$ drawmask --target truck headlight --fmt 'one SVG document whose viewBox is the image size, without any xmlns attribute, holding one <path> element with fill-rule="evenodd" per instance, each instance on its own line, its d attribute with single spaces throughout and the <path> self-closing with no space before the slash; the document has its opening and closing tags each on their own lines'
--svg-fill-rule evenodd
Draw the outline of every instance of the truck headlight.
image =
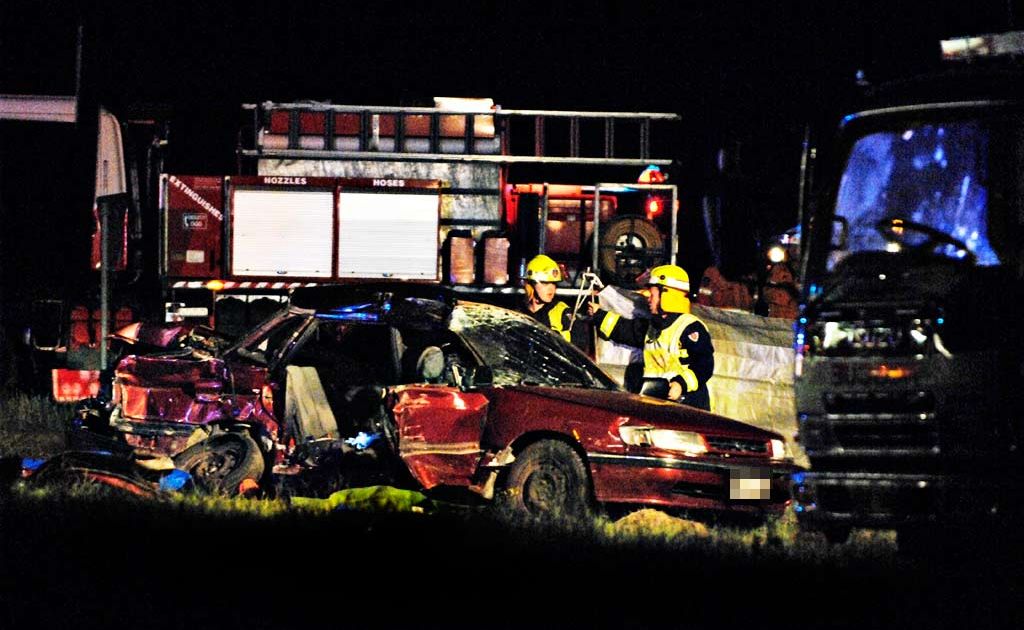
<svg viewBox="0 0 1024 630">
<path fill-rule="evenodd" d="M 695 432 L 660 429 L 656 429 L 652 427 L 620 426 L 618 430 L 621 437 L 627 444 L 635 446 L 648 446 L 666 450 L 682 452 L 688 455 L 698 455 L 707 452 L 708 448 L 703 436 Z"/>
<path fill-rule="evenodd" d="M 785 458 L 785 444 L 783 440 L 777 439 L 772 439 L 770 442 L 770 458 L 773 460 L 781 460 Z"/>
</svg>

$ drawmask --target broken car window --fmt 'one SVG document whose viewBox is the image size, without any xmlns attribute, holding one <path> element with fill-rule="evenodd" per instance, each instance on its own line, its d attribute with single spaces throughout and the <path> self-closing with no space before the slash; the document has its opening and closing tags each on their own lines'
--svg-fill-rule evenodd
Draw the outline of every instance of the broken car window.
<svg viewBox="0 0 1024 630">
<path fill-rule="evenodd" d="M 452 314 L 451 329 L 464 337 L 492 370 L 495 385 L 533 384 L 538 385 L 617 389 L 614 381 L 593 364 L 586 356 L 554 332 L 525 315 L 503 309 L 462 303 Z"/>
</svg>

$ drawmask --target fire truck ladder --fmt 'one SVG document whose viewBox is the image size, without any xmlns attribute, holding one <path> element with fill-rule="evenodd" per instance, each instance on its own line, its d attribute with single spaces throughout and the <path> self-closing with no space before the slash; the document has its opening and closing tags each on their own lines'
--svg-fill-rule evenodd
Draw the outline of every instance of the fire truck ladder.
<svg viewBox="0 0 1024 630">
<path fill-rule="evenodd" d="M 468 110 L 415 107 L 358 106 L 315 103 L 265 103 L 243 105 L 243 110 L 252 113 L 252 134 L 247 144 L 240 148 L 240 156 L 250 158 L 448 162 L 463 161 L 515 164 L 519 163 L 645 167 L 649 165 L 670 166 L 673 158 L 652 156 L 652 123 L 680 121 L 680 116 L 675 113 L 481 109 Z M 509 140 L 512 127 L 532 129 L 532 152 L 523 152 Z M 547 124 L 558 122 L 569 132 L 556 155 L 552 149 Z M 617 139 L 617 131 L 628 125 L 635 128 L 638 136 Z M 629 154 L 621 154 L 625 145 L 629 146 Z M 599 134 L 591 132 L 595 125 Z"/>
</svg>

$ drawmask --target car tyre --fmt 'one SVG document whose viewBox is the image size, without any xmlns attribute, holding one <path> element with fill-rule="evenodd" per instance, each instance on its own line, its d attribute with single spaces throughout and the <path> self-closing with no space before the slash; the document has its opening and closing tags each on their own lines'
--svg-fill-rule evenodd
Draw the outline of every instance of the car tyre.
<svg viewBox="0 0 1024 630">
<path fill-rule="evenodd" d="M 248 478 L 259 480 L 263 474 L 265 467 L 264 459 L 256 442 L 247 433 L 226 433 L 215 435 L 185 450 L 174 458 L 176 467 L 189 473 L 198 489 L 206 492 L 222 494 L 238 494 L 240 482 Z"/>
<path fill-rule="evenodd" d="M 518 455 L 508 470 L 501 496 L 505 509 L 513 514 L 546 521 L 581 518 L 591 514 L 592 509 L 589 477 L 582 459 L 568 444 L 555 440 L 542 440 L 529 445 Z"/>
</svg>

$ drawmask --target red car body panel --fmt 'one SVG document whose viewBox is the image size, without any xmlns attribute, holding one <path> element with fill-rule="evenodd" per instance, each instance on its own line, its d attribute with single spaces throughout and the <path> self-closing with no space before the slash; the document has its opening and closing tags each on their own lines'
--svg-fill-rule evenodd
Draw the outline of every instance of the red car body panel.
<svg viewBox="0 0 1024 630">
<path fill-rule="evenodd" d="M 398 386 L 392 393 L 393 404 L 391 408 L 399 432 L 399 454 L 415 478 L 427 489 L 440 485 L 468 485 L 477 470 L 482 453 L 481 436 L 489 404 L 488 398 L 480 393 L 462 391 L 454 387 L 439 385 Z"/>
<path fill-rule="evenodd" d="M 187 447 L 192 434 L 198 428 L 227 420 L 257 425 L 260 432 L 276 439 L 279 432 L 278 421 L 259 404 L 259 397 L 267 376 L 265 369 L 241 364 L 231 366 L 229 378 L 226 364 L 218 359 L 179 358 L 155 356 L 128 356 L 118 365 L 113 391 L 113 400 L 120 405 L 120 428 L 125 431 L 126 440 L 133 446 L 175 456 Z M 225 387 L 225 383 L 234 383 L 234 392 Z"/>
<path fill-rule="evenodd" d="M 584 455 L 591 474 L 595 498 L 600 502 L 640 503 L 683 508 L 757 512 L 765 507 L 748 501 L 727 500 L 730 470 L 737 467 L 775 468 L 777 473 L 772 483 L 773 511 L 781 511 L 789 494 L 783 474 L 789 469 L 770 460 L 765 452 L 725 452 L 711 447 L 707 454 L 690 456 L 654 448 L 626 445 L 618 434 L 618 427 L 625 424 L 646 425 L 731 438 L 765 446 L 775 434 L 694 408 L 658 399 L 609 390 L 518 386 L 510 388 L 492 388 L 487 393 L 493 402 L 483 441 L 496 450 L 533 435 L 556 434 L 575 442 Z"/>
</svg>

